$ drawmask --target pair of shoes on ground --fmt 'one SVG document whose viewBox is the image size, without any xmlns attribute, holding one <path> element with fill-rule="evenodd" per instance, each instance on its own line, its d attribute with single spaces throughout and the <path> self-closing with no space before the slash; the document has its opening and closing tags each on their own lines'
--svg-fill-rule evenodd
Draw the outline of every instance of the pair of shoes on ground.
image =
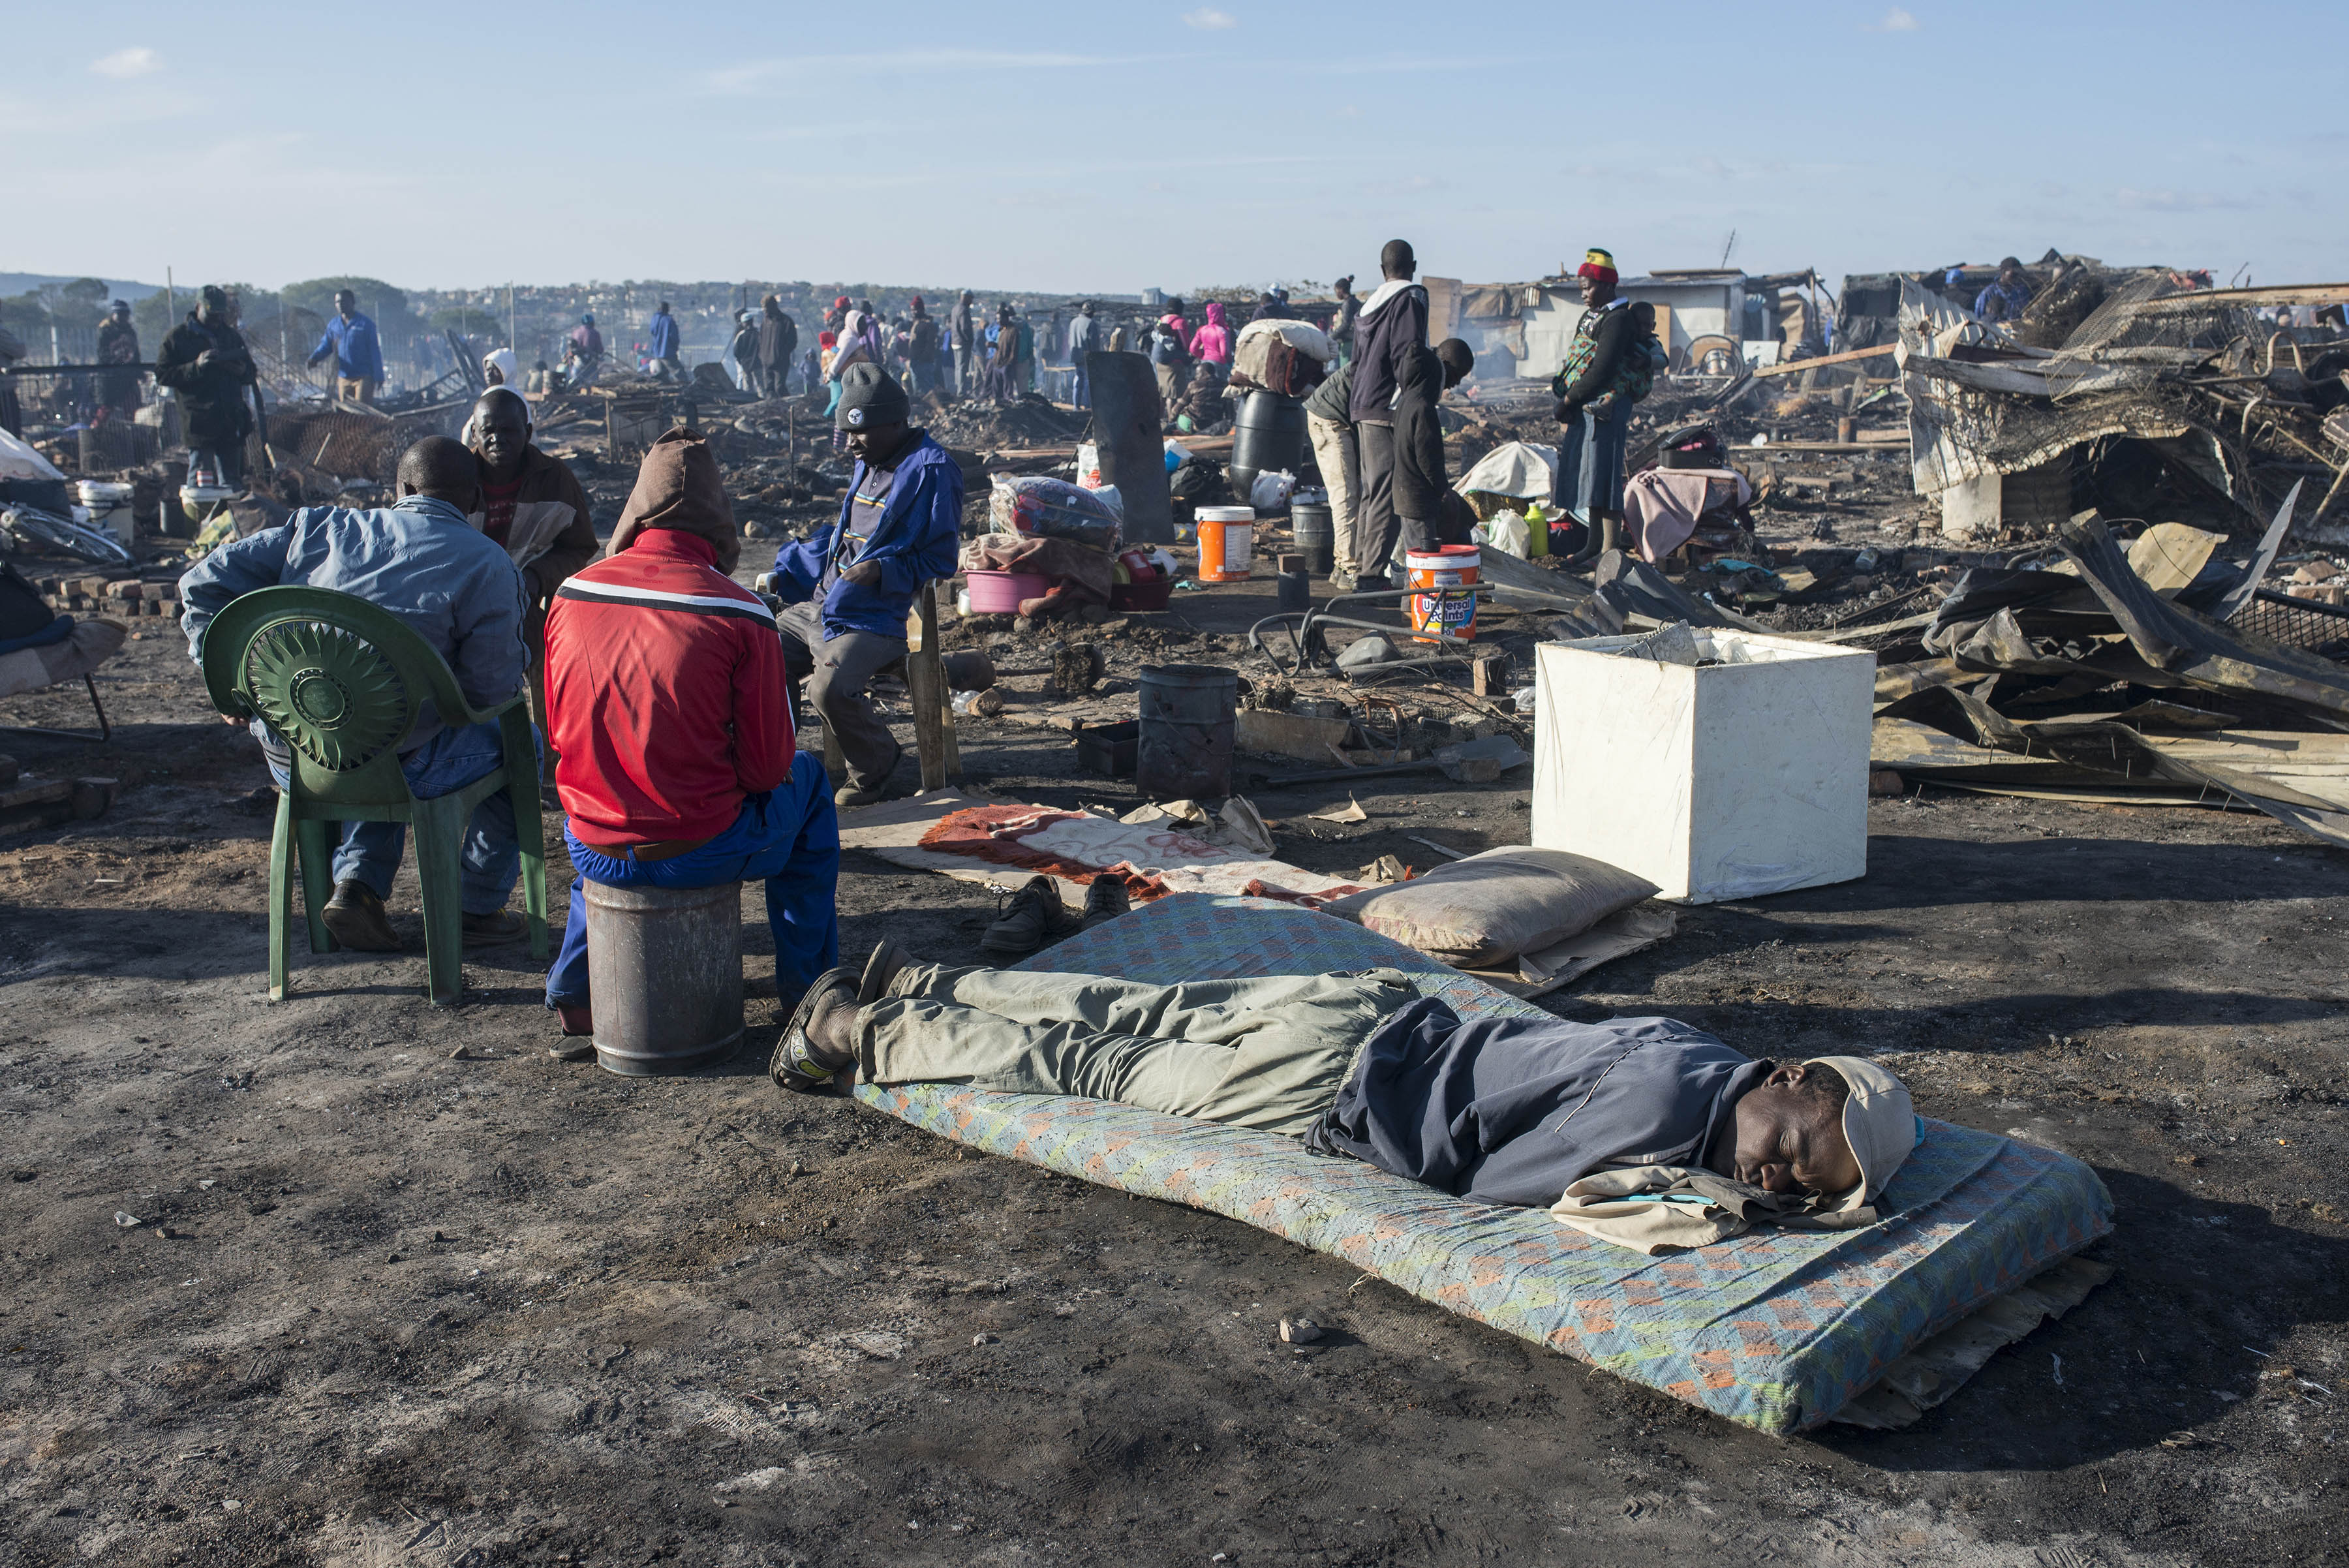
<svg viewBox="0 0 2349 1568">
<path fill-rule="evenodd" d="M 992 960 L 1019 959 L 1129 911 L 1132 903 L 1124 876 L 1115 872 L 1098 873 L 1089 887 L 1082 914 L 1071 915 L 1064 907 L 1053 877 L 1039 874 L 1013 894 L 980 939 L 982 950 Z"/>
<path fill-rule="evenodd" d="M 323 923 L 337 943 L 347 950 L 370 952 L 398 952 L 405 950 L 404 941 L 390 923 L 383 899 L 359 880 L 347 880 L 337 884 L 330 899 L 320 913 Z M 469 948 L 501 944 L 519 939 L 527 929 L 525 919 L 512 911 L 503 909 L 485 914 L 464 914 L 461 922 L 463 943 Z"/>
<path fill-rule="evenodd" d="M 844 1017 L 885 995 L 893 980 L 912 961 L 899 943 L 885 938 L 873 950 L 861 971 L 843 966 L 826 971 L 809 986 L 787 1023 L 771 1062 L 771 1077 L 781 1088 L 804 1093 L 815 1091 L 854 1064 L 854 1050 L 847 1036 L 854 1019 Z"/>
</svg>

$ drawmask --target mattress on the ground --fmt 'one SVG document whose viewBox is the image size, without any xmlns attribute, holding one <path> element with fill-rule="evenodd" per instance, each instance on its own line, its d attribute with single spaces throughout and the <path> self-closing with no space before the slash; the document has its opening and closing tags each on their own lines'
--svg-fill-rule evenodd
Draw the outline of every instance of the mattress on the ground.
<svg viewBox="0 0 2349 1568">
<path fill-rule="evenodd" d="M 1545 1212 L 1469 1202 L 1351 1160 L 1310 1156 L 1294 1140 L 1095 1100 L 925 1085 L 855 1091 L 867 1103 L 943 1137 L 1107 1186 L 1216 1211 L 1333 1256 L 1434 1303 L 1637 1381 L 1750 1427 L 1778 1434 L 1822 1424 L 1912 1347 L 2110 1231 L 2111 1199 L 2092 1169 L 2058 1152 L 1925 1118 L 1921 1141 L 1886 1189 L 1881 1223 L 1853 1232 L 1803 1232 L 1764 1227 L 1717 1245 L 1652 1258 L 1556 1223 Z M 1021 969 L 1108 974 L 1147 982 L 1392 967 L 1413 973 L 1464 1016 L 1547 1016 L 1391 940 L 1332 917 L 1256 898 L 1178 894 L 1030 958 Z"/>
</svg>

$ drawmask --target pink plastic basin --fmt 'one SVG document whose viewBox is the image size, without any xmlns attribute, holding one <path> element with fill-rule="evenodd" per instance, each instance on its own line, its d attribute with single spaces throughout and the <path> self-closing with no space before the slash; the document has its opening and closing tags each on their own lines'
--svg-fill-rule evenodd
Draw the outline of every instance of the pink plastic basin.
<svg viewBox="0 0 2349 1568">
<path fill-rule="evenodd" d="M 971 610 L 974 614 L 1018 614 L 1020 601 L 1040 597 L 1050 589 L 1050 578 L 1041 574 L 972 569 L 966 574 Z"/>
</svg>

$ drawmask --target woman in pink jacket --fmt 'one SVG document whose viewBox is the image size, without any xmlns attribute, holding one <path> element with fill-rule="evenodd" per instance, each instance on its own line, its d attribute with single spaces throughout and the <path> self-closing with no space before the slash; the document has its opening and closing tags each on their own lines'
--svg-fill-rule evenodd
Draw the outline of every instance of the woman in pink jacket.
<svg viewBox="0 0 2349 1568">
<path fill-rule="evenodd" d="M 1220 303 L 1210 301 L 1206 306 L 1206 324 L 1190 338 L 1189 350 L 1194 358 L 1228 367 L 1233 359 L 1234 337 L 1226 323 L 1225 306 Z"/>
</svg>

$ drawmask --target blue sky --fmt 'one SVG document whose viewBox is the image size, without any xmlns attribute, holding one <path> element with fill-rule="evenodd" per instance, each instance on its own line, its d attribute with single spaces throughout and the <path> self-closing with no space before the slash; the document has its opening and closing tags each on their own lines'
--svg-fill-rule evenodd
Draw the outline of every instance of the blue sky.
<svg viewBox="0 0 2349 1568">
<path fill-rule="evenodd" d="M 262 283 L 353 272 L 419 287 L 626 278 L 807 277 L 1076 291 L 1374 275 L 1382 240 L 1411 237 L 1428 273 L 1485 281 L 1535 277 L 1602 244 L 1630 270 L 1716 264 L 1733 230 L 1738 265 L 1844 274 L 2064 249 L 2281 282 L 2349 279 L 2349 134 L 2337 127 L 2349 57 L 2349 5 L 1818 3 L 1773 11 L 1708 3 L 1614 7 L 1488 0 L 1474 6 L 1258 0 L 989 5 L 463 6 L 426 1 L 389 8 L 239 4 L 229 28 L 200 28 L 182 6 L 19 7 L 7 25 L 14 68 L 0 84 L 12 199 L 0 270 Z"/>
</svg>

